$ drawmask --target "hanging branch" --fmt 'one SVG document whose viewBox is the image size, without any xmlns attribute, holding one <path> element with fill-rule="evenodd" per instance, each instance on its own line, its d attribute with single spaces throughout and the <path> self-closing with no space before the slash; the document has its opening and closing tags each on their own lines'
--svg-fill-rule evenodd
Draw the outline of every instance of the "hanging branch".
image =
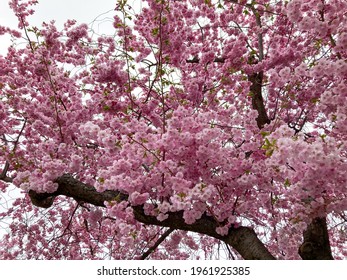
<svg viewBox="0 0 347 280">
<path fill-rule="evenodd" d="M 175 230 L 171 228 L 169 228 L 169 229 L 165 231 L 161 237 L 156 241 L 154 245 L 149 248 L 140 258 L 141 260 L 145 260 L 150 254 L 154 252 L 161 243 Z"/>
</svg>

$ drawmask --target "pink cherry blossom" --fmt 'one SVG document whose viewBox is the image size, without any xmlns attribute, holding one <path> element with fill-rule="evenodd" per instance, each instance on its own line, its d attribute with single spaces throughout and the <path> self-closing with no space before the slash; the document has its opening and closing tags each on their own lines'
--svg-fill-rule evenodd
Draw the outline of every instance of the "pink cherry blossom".
<svg viewBox="0 0 347 280">
<path fill-rule="evenodd" d="M 92 26 L 69 19 L 60 31 L 54 21 L 35 27 L 30 24 L 37 1 L 12 0 L 8 3 L 18 19 L 18 28 L 12 29 L 0 21 L 0 35 L 10 35 L 14 43 L 0 59 L 0 175 L 1 205 L 9 205 L 0 214 L 0 225 L 7 230 L 0 240 L 0 256 L 4 259 L 185 259 L 215 258 L 221 244 L 226 244 L 230 250 L 228 258 L 273 259 L 345 259 L 347 254 L 346 217 L 347 77 L 347 2 L 343 0 L 241 1 L 169 1 L 143 0 L 142 10 L 134 11 L 129 1 L 120 1 L 115 7 L 111 7 L 114 32 L 111 36 L 93 34 Z M 315 225 L 324 235 L 325 249 L 309 253 L 304 247 L 313 242 L 310 232 Z M 2 203 L 5 197 L 12 197 L 12 188 L 18 188 L 18 195 L 8 203 Z M 249 244 L 255 244 L 257 250 L 250 250 Z"/>
</svg>

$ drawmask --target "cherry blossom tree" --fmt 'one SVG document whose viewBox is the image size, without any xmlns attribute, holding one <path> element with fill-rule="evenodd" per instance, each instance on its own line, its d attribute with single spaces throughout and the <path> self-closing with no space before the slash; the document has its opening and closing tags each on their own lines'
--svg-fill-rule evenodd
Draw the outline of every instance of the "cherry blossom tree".
<svg viewBox="0 0 347 280">
<path fill-rule="evenodd" d="M 0 215 L 0 221 L 8 222 L 7 232 L 0 241 L 0 256 L 4 259 L 215 259 L 220 248 L 224 248 L 227 258 L 246 259 L 344 259 L 347 255 L 347 163 L 346 159 L 347 129 L 347 2 L 343 0 L 144 0 L 138 12 L 125 0 L 118 0 L 113 12 L 114 35 L 98 37 L 88 25 L 69 20 L 60 31 L 52 21 L 39 27 L 29 25 L 35 1 L 10 0 L 10 5 L 18 19 L 18 29 L 0 26 L 0 35 L 11 34 L 14 42 L 5 56 L 0 56 L 0 189 L 5 195 L 15 186 L 22 192 Z"/>
</svg>

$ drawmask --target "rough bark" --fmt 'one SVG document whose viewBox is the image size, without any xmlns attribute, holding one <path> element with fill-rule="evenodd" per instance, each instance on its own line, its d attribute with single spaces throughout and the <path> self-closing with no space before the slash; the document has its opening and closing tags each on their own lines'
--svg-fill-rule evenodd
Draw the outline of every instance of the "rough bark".
<svg viewBox="0 0 347 280">
<path fill-rule="evenodd" d="M 132 206 L 135 218 L 138 222 L 148 225 L 155 225 L 169 228 L 194 232 L 207 235 L 216 238 L 225 242 L 231 246 L 245 259 L 275 259 L 270 253 L 259 239 L 253 229 L 246 227 L 239 227 L 235 228 L 231 227 L 228 234 L 225 236 L 217 235 L 216 228 L 220 226 L 220 223 L 210 216 L 205 214 L 193 224 L 186 224 L 183 217 L 183 211 L 172 212 L 168 214 L 168 218 L 163 221 L 158 221 L 156 217 L 144 213 L 143 205 Z M 93 186 L 85 184 L 74 178 L 69 173 L 57 178 L 58 188 L 54 193 L 37 193 L 32 190 L 28 193 L 35 206 L 47 208 L 52 206 L 55 198 L 60 195 L 71 197 L 80 202 L 89 203 L 98 206 L 105 207 L 105 202 L 110 201 L 120 202 L 128 199 L 127 195 L 117 191 L 108 190 L 103 192 L 97 192 Z"/>
<path fill-rule="evenodd" d="M 127 200 L 128 196 L 119 192 L 113 191 L 108 190 L 101 193 L 96 191 L 94 187 L 83 183 L 79 181 L 73 177 L 69 174 L 65 174 L 54 181 L 58 184 L 58 189 L 53 193 L 38 193 L 34 191 L 30 190 L 29 195 L 33 204 L 38 207 L 47 208 L 51 207 L 53 203 L 55 197 L 62 195 L 74 198 L 76 201 L 88 203 L 98 206 L 105 207 L 105 201 L 120 200 Z"/>
<path fill-rule="evenodd" d="M 317 217 L 309 224 L 306 230 L 303 235 L 304 236 L 304 240 L 302 244 L 299 249 L 299 254 L 303 260 L 331 260 L 333 259 L 330 245 L 329 238 L 326 221 L 326 217 Z"/>
</svg>

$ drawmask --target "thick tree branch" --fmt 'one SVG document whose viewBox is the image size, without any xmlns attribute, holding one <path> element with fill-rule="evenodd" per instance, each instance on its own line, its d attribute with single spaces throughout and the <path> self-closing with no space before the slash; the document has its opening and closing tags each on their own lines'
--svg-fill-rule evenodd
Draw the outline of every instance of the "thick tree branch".
<svg viewBox="0 0 347 280">
<path fill-rule="evenodd" d="M 333 260 L 329 239 L 326 221 L 326 217 L 318 217 L 314 219 L 309 225 L 304 233 L 304 240 L 303 244 L 299 247 L 299 254 L 303 260 Z"/>
<path fill-rule="evenodd" d="M 245 227 L 230 228 L 229 233 L 225 236 L 218 235 L 215 229 L 221 225 L 211 216 L 205 214 L 198 220 L 192 224 L 187 224 L 183 217 L 183 211 L 174 212 L 168 213 L 168 218 L 163 221 L 159 221 L 156 217 L 145 214 L 143 206 L 133 206 L 134 215 L 136 220 L 141 223 L 149 225 L 155 225 L 169 228 L 194 232 L 207 235 L 216 238 L 225 242 L 238 251 L 243 258 L 248 259 L 275 259 L 258 238 L 253 229 Z M 78 201 L 92 204 L 98 206 L 105 207 L 105 202 L 115 201 L 118 202 L 128 200 L 128 195 L 115 191 L 108 190 L 103 192 L 97 192 L 93 186 L 83 183 L 74 178 L 69 174 L 65 174 L 57 179 L 55 182 L 58 183 L 58 189 L 53 193 L 38 193 L 31 190 L 29 195 L 34 205 L 46 208 L 52 206 L 55 198 L 60 195 L 71 197 Z"/>
</svg>

